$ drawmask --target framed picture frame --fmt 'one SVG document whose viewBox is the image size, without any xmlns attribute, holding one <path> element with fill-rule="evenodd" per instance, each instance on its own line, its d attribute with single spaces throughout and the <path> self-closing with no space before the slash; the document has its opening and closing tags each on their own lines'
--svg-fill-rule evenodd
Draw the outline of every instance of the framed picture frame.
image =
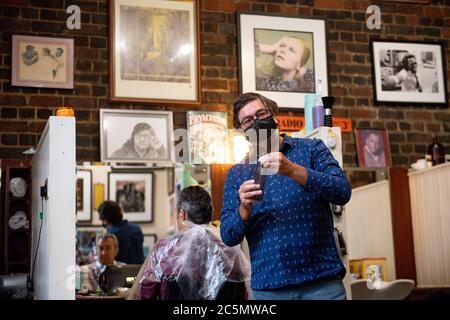
<svg viewBox="0 0 450 320">
<path fill-rule="evenodd" d="M 110 0 L 109 5 L 109 58 L 110 62 L 109 97 L 112 102 L 135 102 L 153 104 L 164 104 L 192 106 L 196 106 L 201 104 L 199 37 L 199 0 L 178 1 L 156 0 Z"/>
<path fill-rule="evenodd" d="M 168 188 L 168 194 L 169 196 L 175 192 L 175 168 L 173 167 L 168 167 L 167 170 Z"/>
<path fill-rule="evenodd" d="M 108 172 L 109 200 L 116 201 L 121 206 L 123 213 L 123 218 L 131 222 L 136 222 L 149 223 L 153 222 L 153 173 L 149 172 L 113 172 Z"/>
<path fill-rule="evenodd" d="M 157 235 L 155 234 L 145 234 L 143 235 L 144 239 L 143 244 L 144 253 L 144 257 L 147 257 L 152 251 L 157 241 Z"/>
<path fill-rule="evenodd" d="M 76 205 L 77 211 L 76 215 L 77 219 L 77 222 L 91 222 L 92 218 L 92 170 L 83 170 L 77 169 L 76 196 Z"/>
<path fill-rule="evenodd" d="M 132 110 L 100 109 L 100 124 L 101 162 L 150 163 L 155 163 L 165 165 L 169 165 L 174 162 L 174 154 L 172 142 L 173 126 L 173 117 L 172 112 L 164 111 Z"/>
<path fill-rule="evenodd" d="M 12 53 L 11 82 L 12 86 L 36 87 L 45 88 L 74 89 L 74 39 L 13 35 L 12 38 Z"/>
<path fill-rule="evenodd" d="M 299 109 L 304 107 L 305 95 L 321 92 L 323 96 L 327 96 L 329 91 L 326 28 L 326 20 L 318 18 L 305 18 L 263 14 L 237 13 L 238 32 L 238 45 L 240 80 L 240 92 L 256 92 L 268 97 L 278 103 L 279 107 Z M 321 86 L 317 85 L 320 78 Z"/>
<path fill-rule="evenodd" d="M 371 40 L 372 70 L 374 88 L 374 102 L 377 104 L 407 104 L 436 105 L 447 106 L 447 85 L 444 47 L 442 43 L 422 42 L 387 40 Z"/>
<path fill-rule="evenodd" d="M 391 154 L 387 131 L 386 129 L 362 128 L 356 128 L 355 131 L 358 159 L 359 166 L 362 167 L 374 168 L 379 167 L 388 167 L 392 166 Z"/>
</svg>

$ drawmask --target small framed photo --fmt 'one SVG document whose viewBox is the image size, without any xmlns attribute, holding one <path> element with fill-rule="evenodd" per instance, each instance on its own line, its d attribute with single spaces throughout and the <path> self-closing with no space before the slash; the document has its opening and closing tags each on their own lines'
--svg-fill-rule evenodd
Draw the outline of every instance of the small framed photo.
<svg viewBox="0 0 450 320">
<path fill-rule="evenodd" d="M 239 54 L 240 88 L 241 92 L 257 92 L 277 102 L 280 107 L 300 109 L 304 107 L 304 100 L 305 94 L 313 94 L 321 91 L 324 96 L 328 95 L 328 81 L 326 23 L 324 19 L 295 17 L 242 13 L 238 13 L 238 44 Z M 321 80 L 321 88 L 316 84 Z"/>
<path fill-rule="evenodd" d="M 168 188 L 168 194 L 169 196 L 175 192 L 175 168 L 173 167 L 168 167 L 167 170 Z"/>
<path fill-rule="evenodd" d="M 429 104 L 447 106 L 447 89 L 444 47 L 442 43 L 413 42 L 380 40 L 372 40 L 371 45 L 374 91 L 374 101 L 378 104 L 384 103 L 407 104 L 418 104 L 425 105 Z"/>
<path fill-rule="evenodd" d="M 387 130 L 385 129 L 360 128 L 356 128 L 355 131 L 358 159 L 360 167 L 388 167 L 392 166 L 391 159 L 390 147 L 388 139 Z"/>
<path fill-rule="evenodd" d="M 174 155 L 173 154 L 172 139 L 173 127 L 172 112 L 164 111 L 132 110 L 100 109 L 100 116 L 101 162 L 123 162 L 156 163 L 165 165 L 173 162 Z"/>
<path fill-rule="evenodd" d="M 91 170 L 77 170 L 76 194 L 77 222 L 91 222 L 92 218 L 92 174 Z"/>
<path fill-rule="evenodd" d="M 147 257 L 152 251 L 157 241 L 157 235 L 155 234 L 144 234 L 144 240 L 143 245 L 144 253 L 144 257 Z"/>
<path fill-rule="evenodd" d="M 170 1 L 166 0 L 110 0 L 109 5 L 109 31 L 110 45 L 109 49 L 110 73 L 109 88 L 110 100 L 114 102 L 134 102 L 154 104 L 167 104 L 193 106 L 200 105 L 201 99 L 200 79 L 199 6 L 200 1 L 196 0 Z"/>
<path fill-rule="evenodd" d="M 74 89 L 74 39 L 43 37 L 12 35 L 12 74 L 11 85 L 16 86 L 49 88 Z"/>
<path fill-rule="evenodd" d="M 124 218 L 131 222 L 136 222 L 149 223 L 153 222 L 153 174 L 150 172 L 108 172 L 109 200 L 116 201 L 121 207 L 123 212 Z"/>
</svg>

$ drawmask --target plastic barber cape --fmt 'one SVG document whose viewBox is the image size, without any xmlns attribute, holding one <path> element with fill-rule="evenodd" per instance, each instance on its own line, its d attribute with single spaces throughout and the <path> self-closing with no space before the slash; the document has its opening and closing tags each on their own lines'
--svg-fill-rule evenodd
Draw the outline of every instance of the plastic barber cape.
<svg viewBox="0 0 450 320">
<path fill-rule="evenodd" d="M 185 222 L 188 228 L 172 236 L 158 241 L 151 255 L 146 261 L 145 272 L 139 282 L 141 288 L 149 283 L 161 282 L 169 278 L 175 279 L 185 299 L 190 300 L 212 300 L 216 298 L 220 290 L 226 281 L 235 282 L 242 282 L 250 279 L 250 265 L 239 246 L 228 247 L 221 241 L 218 228 L 208 225 L 199 225 L 189 222 Z"/>
</svg>

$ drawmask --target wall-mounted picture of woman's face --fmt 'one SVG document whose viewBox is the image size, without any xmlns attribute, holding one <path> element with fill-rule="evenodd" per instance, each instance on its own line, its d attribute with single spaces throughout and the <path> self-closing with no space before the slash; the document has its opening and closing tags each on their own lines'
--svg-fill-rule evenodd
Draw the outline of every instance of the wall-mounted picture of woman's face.
<svg viewBox="0 0 450 320">
<path fill-rule="evenodd" d="M 255 49 L 255 77 L 256 89 L 263 91 L 275 91 L 294 92 L 315 93 L 315 88 L 313 34 L 309 32 L 282 31 L 262 29 L 254 29 Z"/>
</svg>

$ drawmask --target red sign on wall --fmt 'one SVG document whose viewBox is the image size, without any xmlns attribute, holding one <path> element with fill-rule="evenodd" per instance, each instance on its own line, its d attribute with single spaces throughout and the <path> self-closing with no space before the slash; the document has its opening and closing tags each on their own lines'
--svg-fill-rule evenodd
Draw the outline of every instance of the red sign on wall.
<svg viewBox="0 0 450 320">
<path fill-rule="evenodd" d="M 282 131 L 299 131 L 303 129 L 305 124 L 304 121 L 304 117 L 290 116 L 277 116 L 279 123 L 279 129 Z M 351 119 L 347 118 L 333 118 L 333 126 L 337 126 L 340 127 L 343 133 L 350 133 L 353 131 L 352 127 L 352 123 Z"/>
</svg>

